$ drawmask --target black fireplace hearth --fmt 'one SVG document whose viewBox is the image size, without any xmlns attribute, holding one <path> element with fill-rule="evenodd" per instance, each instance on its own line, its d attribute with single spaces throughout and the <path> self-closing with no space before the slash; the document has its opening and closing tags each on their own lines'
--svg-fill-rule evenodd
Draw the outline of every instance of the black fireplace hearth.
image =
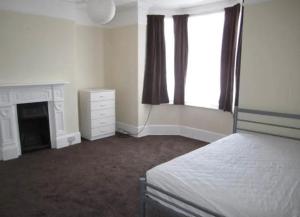
<svg viewBox="0 0 300 217">
<path fill-rule="evenodd" d="M 49 122 L 48 107 L 48 102 L 37 102 L 39 103 L 18 104 L 17 107 L 18 118 L 21 148 L 22 153 L 30 152 L 39 150 L 49 148 L 51 147 L 50 132 Z"/>
</svg>

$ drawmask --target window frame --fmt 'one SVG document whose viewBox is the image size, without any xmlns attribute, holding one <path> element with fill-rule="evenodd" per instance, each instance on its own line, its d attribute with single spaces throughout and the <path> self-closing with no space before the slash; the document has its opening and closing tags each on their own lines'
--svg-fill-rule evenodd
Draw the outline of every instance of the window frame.
<svg viewBox="0 0 300 217">
<path fill-rule="evenodd" d="M 174 29 L 172 16 L 166 16 L 165 19 L 165 30 L 166 48 L 167 78 L 167 84 L 169 97 L 170 101 L 169 104 L 173 105 L 174 99 L 174 45 Z M 220 56 L 221 57 L 222 45 L 222 41 L 224 25 L 225 15 L 225 10 L 223 9 L 221 10 L 213 11 L 209 12 L 191 15 L 190 14 L 191 18 L 194 17 L 199 17 L 209 15 L 222 13 L 224 17 L 222 21 L 221 33 Z M 219 102 L 217 100 L 216 105 L 209 104 L 211 105 L 200 104 L 202 105 L 200 105 L 194 104 L 185 100 L 185 102 L 184 106 L 192 107 L 197 108 L 202 108 L 214 110 L 219 110 L 218 106 Z M 166 23 L 171 22 L 172 30 L 171 32 L 170 29 Z M 172 44 L 172 53 L 168 52 L 168 48 L 170 47 L 170 44 Z M 187 79 L 189 72 L 189 67 L 187 70 Z M 222 58 L 218 58 L 220 63 L 221 65 L 221 59 Z M 220 85 L 220 78 L 218 81 L 218 85 Z M 191 47 L 190 40 L 189 42 L 189 48 Z M 190 59 L 190 50 L 189 52 L 189 56 L 188 58 Z M 220 68 L 218 71 L 219 75 L 220 73 Z M 170 82 L 170 77 L 172 77 L 171 81 Z M 172 40 L 169 40 L 171 36 Z M 188 60 L 188 65 L 189 63 L 190 60 Z M 168 58 L 168 56 L 170 57 L 172 58 Z M 169 75 L 171 74 L 172 76 Z"/>
</svg>

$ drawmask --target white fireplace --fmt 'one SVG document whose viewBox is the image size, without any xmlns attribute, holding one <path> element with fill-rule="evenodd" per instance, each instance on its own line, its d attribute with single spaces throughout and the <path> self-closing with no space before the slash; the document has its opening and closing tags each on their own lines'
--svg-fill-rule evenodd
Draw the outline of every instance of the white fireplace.
<svg viewBox="0 0 300 217">
<path fill-rule="evenodd" d="M 65 147 L 73 144 L 80 143 L 80 133 L 66 134 L 65 130 L 64 109 L 64 87 L 67 83 L 60 82 L 62 83 L 17 84 L 0 85 L 0 160 L 8 160 L 18 158 L 21 154 L 21 146 L 20 142 L 17 112 L 17 105 L 19 104 L 41 102 L 48 102 L 48 109 L 50 133 L 51 147 L 56 149 Z"/>
</svg>

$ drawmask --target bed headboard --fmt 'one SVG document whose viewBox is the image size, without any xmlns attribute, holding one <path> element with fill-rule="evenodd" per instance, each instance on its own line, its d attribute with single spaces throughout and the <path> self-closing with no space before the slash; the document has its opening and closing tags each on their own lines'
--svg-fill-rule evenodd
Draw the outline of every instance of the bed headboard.
<svg viewBox="0 0 300 217">
<path fill-rule="evenodd" d="M 234 116 L 234 120 L 233 131 L 234 133 L 239 132 L 246 132 L 257 133 L 275 136 L 291 139 L 298 140 L 300 141 L 300 115 L 296 114 L 291 114 L 274 112 L 257 110 L 235 107 Z"/>
</svg>

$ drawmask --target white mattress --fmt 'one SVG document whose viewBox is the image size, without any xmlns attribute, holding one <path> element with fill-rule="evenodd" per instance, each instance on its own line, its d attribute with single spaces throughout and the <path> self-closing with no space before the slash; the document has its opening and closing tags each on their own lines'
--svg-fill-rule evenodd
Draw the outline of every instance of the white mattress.
<svg viewBox="0 0 300 217">
<path fill-rule="evenodd" d="M 245 134 L 234 134 L 218 141 L 160 165 L 148 171 L 146 175 L 147 182 L 207 208 L 211 210 L 229 217 L 300 217 L 300 142 L 269 136 Z M 180 203 L 165 196 L 163 197 L 180 205 Z M 210 216 L 197 211 L 197 213 L 206 216 Z M 161 196 L 161 194 L 151 190 L 155 194 Z"/>
</svg>

